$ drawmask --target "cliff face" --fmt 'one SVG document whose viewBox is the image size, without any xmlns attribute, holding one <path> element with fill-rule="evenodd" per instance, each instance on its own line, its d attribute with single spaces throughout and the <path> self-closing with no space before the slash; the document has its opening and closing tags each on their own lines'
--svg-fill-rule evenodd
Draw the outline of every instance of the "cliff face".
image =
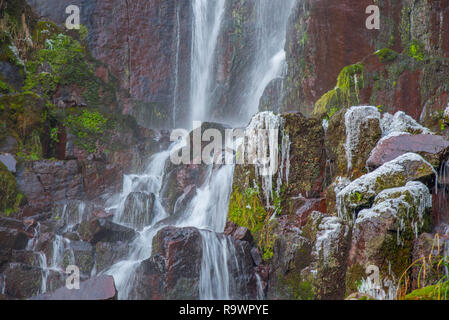
<svg viewBox="0 0 449 320">
<path fill-rule="evenodd" d="M 284 110 L 296 110 L 308 115 L 312 115 L 318 100 L 326 93 L 335 88 L 337 77 L 344 67 L 358 63 L 366 63 L 366 71 L 360 74 L 366 81 L 360 87 L 365 90 L 354 103 L 361 104 L 382 105 L 385 111 L 396 111 L 400 109 L 407 111 L 416 119 L 428 120 L 432 111 L 444 109 L 448 95 L 447 87 L 441 87 L 434 79 L 447 77 L 447 61 L 449 50 L 449 1 L 378 1 L 380 12 L 380 30 L 368 30 L 364 24 L 368 16 L 364 11 L 373 2 L 345 0 L 335 2 L 326 0 L 312 1 L 297 1 L 296 8 L 290 19 L 286 50 L 287 50 L 288 70 L 285 80 L 285 93 Z M 367 58 L 377 51 L 388 48 L 405 56 L 396 60 L 392 58 L 380 61 Z M 376 80 L 391 80 L 391 87 L 382 87 Z M 410 55 L 416 59 L 410 63 L 406 61 Z M 430 73 L 433 79 L 429 79 Z"/>
<path fill-rule="evenodd" d="M 108 65 L 110 72 L 118 78 L 122 87 L 130 93 L 121 97 L 123 112 L 135 115 L 142 125 L 151 126 L 173 126 L 173 112 L 177 113 L 177 118 L 181 121 L 187 110 L 190 68 L 191 20 L 192 22 L 190 1 L 161 1 L 157 0 L 145 1 L 115 0 L 101 1 L 79 0 L 81 1 L 59 0 L 44 1 L 28 0 L 29 4 L 38 14 L 43 19 L 48 19 L 62 25 L 67 16 L 64 9 L 70 5 L 79 5 L 81 22 L 90 31 L 87 38 L 88 46 L 94 57 Z M 175 101 L 182 101 L 177 105 L 175 111 Z"/>
</svg>

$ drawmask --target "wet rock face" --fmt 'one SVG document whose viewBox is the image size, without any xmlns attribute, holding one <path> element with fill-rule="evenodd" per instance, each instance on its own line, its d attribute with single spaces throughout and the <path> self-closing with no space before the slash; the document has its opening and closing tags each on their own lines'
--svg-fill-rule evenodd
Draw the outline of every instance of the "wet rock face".
<svg viewBox="0 0 449 320">
<path fill-rule="evenodd" d="M 99 273 L 105 270 L 114 264 L 126 258 L 129 252 L 130 248 L 129 244 L 125 242 L 117 242 L 113 243 L 105 242 L 98 242 L 95 246 L 95 259 L 97 271 Z"/>
<path fill-rule="evenodd" d="M 302 300 L 319 299 L 325 300 L 330 299 L 342 299 L 344 295 L 344 281 L 346 273 L 346 261 L 350 236 L 349 227 L 342 220 L 315 211 L 310 214 L 305 225 L 301 227 L 301 236 L 298 232 L 299 228 L 289 227 L 290 231 L 285 231 L 287 226 L 282 227 L 282 232 L 276 241 L 273 258 L 270 262 L 270 279 L 267 298 L 272 299 L 298 299 Z"/>
<path fill-rule="evenodd" d="M 155 199 L 155 195 L 152 193 L 149 195 L 145 193 L 141 192 L 131 192 L 128 196 L 125 202 L 125 206 L 123 215 L 123 222 L 132 226 L 140 229 L 146 226 L 151 224 L 154 218 L 153 213 L 153 208 Z"/>
<path fill-rule="evenodd" d="M 27 235 L 23 230 L 13 229 L 2 227 L 0 225 L 0 248 L 3 249 L 25 249 L 26 246 L 29 239 Z"/>
<path fill-rule="evenodd" d="M 75 200 L 95 199 L 105 193 L 118 191 L 121 183 L 123 174 L 118 166 L 100 161 L 80 161 L 74 160 L 62 161 L 40 160 L 20 163 L 17 168 L 16 178 L 18 186 L 23 193 L 29 200 L 27 204 L 23 209 L 23 215 L 29 216 L 50 210 L 56 202 Z"/>
<path fill-rule="evenodd" d="M 409 49 L 410 44 L 415 40 L 432 55 L 447 57 L 449 41 L 447 36 L 449 11 L 447 1 L 428 2 L 423 0 L 415 2 L 409 0 L 400 2 L 378 1 L 378 5 L 381 13 L 381 30 L 368 30 L 365 23 L 368 16 L 365 12 L 366 8 L 374 3 L 367 0 L 358 1 L 352 0 L 344 0 L 337 3 L 330 0 L 307 0 L 297 2 L 297 6 L 290 19 L 286 45 L 288 68 L 284 107 L 288 110 L 299 110 L 308 116 L 312 113 L 314 105 L 322 95 L 334 88 L 337 76 L 344 67 L 359 62 L 379 49 L 388 48 L 398 52 Z M 447 94 L 441 94 L 444 89 L 430 78 L 436 78 L 448 73 L 435 65 L 442 65 L 437 62 L 434 66 L 422 65 L 418 68 L 409 68 L 399 75 L 388 75 L 392 78 L 391 85 L 396 80 L 396 87 L 392 91 L 386 86 L 378 90 L 373 84 L 386 68 L 380 67 L 378 60 L 366 63 L 366 69 L 371 70 L 364 75 L 366 92 L 361 94 L 360 103 L 388 106 L 393 113 L 402 108 L 418 120 L 424 104 L 433 109 L 439 109 L 447 103 Z M 426 87 L 430 82 L 432 90 L 421 95 L 421 88 Z M 430 70 L 435 71 L 431 76 L 426 76 Z M 416 88 L 412 93 L 409 88 Z M 437 98 L 432 101 L 431 96 Z"/>
<path fill-rule="evenodd" d="M 328 160 L 327 167 L 327 173 L 331 181 L 338 176 L 346 176 L 352 179 L 358 178 L 367 172 L 366 163 L 371 151 L 382 136 L 381 116 L 377 108 L 369 106 L 360 106 L 342 110 L 331 117 L 328 127 L 326 131 L 325 143 Z"/>
<path fill-rule="evenodd" d="M 204 245 L 201 232 L 194 228 L 185 228 L 165 227 L 159 231 L 153 240 L 153 250 L 151 258 L 141 263 L 136 272 L 135 284 L 130 295 L 134 299 L 166 299 L 170 300 L 179 299 L 200 299 L 200 285 Z M 256 299 L 258 295 L 258 288 L 255 270 L 256 265 L 255 260 L 261 259 L 257 252 L 252 252 L 253 244 L 242 239 L 249 239 L 248 230 L 236 227 L 233 231 L 229 230 L 232 234 L 227 243 L 234 248 L 230 250 L 234 254 L 234 258 L 227 260 L 229 275 L 230 289 L 238 299 Z M 226 237 L 225 234 L 212 235 L 221 238 Z M 237 240 L 234 236 L 242 240 Z"/>
<path fill-rule="evenodd" d="M 172 1 L 168 3 L 159 0 L 125 1 L 57 0 L 45 1 L 27 0 L 31 7 L 41 16 L 62 24 L 68 16 L 65 12 L 65 8 L 70 5 L 78 5 L 81 10 L 81 23 L 89 29 L 89 35 L 86 39 L 94 57 L 108 65 L 108 70 L 99 71 L 107 76 L 109 73 L 118 78 L 121 86 L 129 91 L 133 100 L 141 100 L 150 104 L 141 106 L 133 105 L 132 100 L 122 97 L 125 112 L 143 116 L 140 120 L 145 124 L 145 119 L 157 124 L 158 120 L 165 120 L 172 119 L 175 83 L 174 74 L 178 74 L 178 97 L 186 97 L 189 85 L 189 81 L 192 7 L 190 1 Z M 164 119 L 157 119 L 153 113 L 146 113 L 145 109 L 153 109 L 164 113 Z M 186 111 L 186 106 L 178 106 L 177 117 Z M 177 58 L 180 63 L 176 65 Z"/>
<path fill-rule="evenodd" d="M 152 257 L 141 264 L 136 272 L 136 284 L 131 295 L 135 299 L 199 299 L 199 280 L 201 269 L 202 254 L 203 254 L 202 238 L 200 232 L 194 228 L 186 228 L 180 229 L 172 227 L 167 227 L 158 232 L 153 241 L 153 250 Z"/>
<path fill-rule="evenodd" d="M 368 0 L 359 1 L 345 0 L 337 2 L 330 0 L 307 0 L 297 2 L 296 8 L 290 19 L 286 45 L 288 66 L 286 107 L 290 110 L 299 110 L 306 115 L 311 115 L 316 101 L 325 93 L 335 86 L 335 80 L 343 67 L 355 63 L 375 51 L 372 40 L 379 38 L 379 30 L 367 30 L 365 21 L 368 16 L 364 14 L 367 6 L 373 4 Z"/>
<path fill-rule="evenodd" d="M 80 225 L 79 232 L 83 241 L 89 242 L 95 244 L 101 241 L 106 242 L 110 242 L 127 241 L 131 240 L 136 236 L 136 232 L 132 229 L 114 223 L 109 220 L 100 218 L 101 219 L 93 219 L 89 221 L 85 221 Z"/>
<path fill-rule="evenodd" d="M 81 199 L 84 195 L 83 183 L 81 175 L 81 167 L 79 163 L 75 161 L 59 162 L 47 161 L 43 160 L 22 164 L 18 167 L 17 180 L 19 187 L 29 200 L 27 204 L 29 215 L 36 213 L 40 210 L 44 211 L 49 209 L 53 202 L 69 199 Z"/>
</svg>

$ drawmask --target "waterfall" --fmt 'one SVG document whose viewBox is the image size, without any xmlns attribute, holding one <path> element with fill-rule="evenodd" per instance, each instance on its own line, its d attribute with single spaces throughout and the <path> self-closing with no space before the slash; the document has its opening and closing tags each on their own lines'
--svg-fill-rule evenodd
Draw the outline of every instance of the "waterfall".
<svg viewBox="0 0 449 320">
<path fill-rule="evenodd" d="M 207 110 L 209 98 L 210 82 L 214 61 L 217 42 L 221 27 L 225 5 L 225 0 L 193 0 L 193 23 L 192 46 L 191 86 L 191 96 L 190 100 L 192 121 L 203 120 L 207 118 Z"/>
<path fill-rule="evenodd" d="M 114 212 L 114 222 L 134 228 L 138 233 L 125 260 L 119 262 L 102 272 L 114 276 L 120 299 L 132 299 L 132 292 L 136 271 L 141 262 L 151 257 L 153 237 L 165 226 L 186 227 L 194 227 L 201 231 L 203 252 L 201 264 L 199 295 L 201 299 L 238 299 L 236 279 L 231 279 L 231 269 L 241 271 L 235 247 L 231 239 L 223 234 L 227 219 L 228 205 L 232 188 L 234 165 L 226 165 L 218 167 L 211 165 L 207 169 L 205 181 L 181 213 L 170 216 L 171 212 L 166 212 L 161 202 L 166 166 L 170 158 L 170 153 L 180 148 L 183 143 L 174 143 L 169 149 L 153 156 L 143 173 L 124 176 L 123 191 L 107 201 L 106 210 Z M 280 74 L 285 64 L 285 53 L 284 49 L 287 20 L 293 5 L 294 0 L 277 1 L 261 0 L 256 2 L 257 12 L 256 16 L 257 40 L 254 63 L 251 74 L 252 80 L 245 89 L 248 93 L 240 109 L 242 115 L 240 120 L 247 121 L 258 111 L 259 101 L 267 85 Z M 216 55 L 216 48 L 223 21 L 226 0 L 192 0 L 193 16 L 190 107 L 191 120 L 207 120 L 210 114 L 209 103 L 212 93 L 212 77 Z M 137 203 L 133 208 L 131 221 L 126 218 L 126 201 L 132 193 L 140 193 L 146 195 L 154 195 L 153 217 L 149 220 L 140 217 L 148 213 L 144 203 Z M 279 118 L 268 112 L 263 129 L 279 129 Z M 264 296 L 260 277 L 256 276 L 258 293 L 260 300 Z M 283 143 L 283 158 L 288 151 L 290 142 L 286 139 Z M 173 103 L 176 109 L 177 100 L 176 96 Z M 176 60 L 176 69 L 180 68 Z M 270 159 L 272 154 L 274 150 L 270 150 Z M 267 193 L 268 200 L 272 197 Z M 277 136 L 272 138 L 277 142 Z M 287 176 L 289 169 L 286 165 Z"/>
<path fill-rule="evenodd" d="M 254 62 L 251 74 L 251 81 L 248 82 L 247 88 L 241 88 L 248 92 L 240 112 L 246 120 L 253 116 L 259 110 L 259 103 L 264 91 L 271 81 L 281 76 L 286 64 L 286 54 L 285 50 L 287 23 L 294 4 L 296 0 L 285 0 L 281 1 L 265 0 L 258 0 L 256 3 L 256 34 L 257 42 L 254 54 Z"/>
</svg>

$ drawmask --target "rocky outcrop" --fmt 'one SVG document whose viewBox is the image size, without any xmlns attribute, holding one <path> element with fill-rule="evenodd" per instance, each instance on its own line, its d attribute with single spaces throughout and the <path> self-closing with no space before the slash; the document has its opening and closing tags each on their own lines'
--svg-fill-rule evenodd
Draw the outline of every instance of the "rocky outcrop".
<svg viewBox="0 0 449 320">
<path fill-rule="evenodd" d="M 274 247 L 274 255 L 269 264 L 270 268 L 270 278 L 267 296 L 270 299 L 294 299 L 305 300 L 318 299 L 327 300 L 342 299 L 345 294 L 344 280 L 346 273 L 346 261 L 350 237 L 350 229 L 342 220 L 315 211 L 310 214 L 304 226 L 297 225 L 294 229 L 292 222 L 282 225 Z M 301 228 L 301 233 L 297 232 Z"/>
<path fill-rule="evenodd" d="M 447 63 L 441 58 L 448 57 L 448 40 L 442 40 L 448 29 L 448 3 L 444 1 L 429 3 L 425 1 L 405 1 L 394 3 L 382 0 L 375 4 L 379 6 L 381 17 L 381 30 L 370 30 L 366 28 L 366 20 L 369 15 L 365 13 L 367 6 L 374 4 L 367 0 L 361 1 L 345 0 L 335 3 L 329 0 L 319 1 L 298 1 L 296 8 L 290 19 L 286 46 L 287 52 L 288 72 L 284 86 L 286 95 L 284 106 L 288 110 L 298 110 L 307 115 L 312 114 L 316 102 L 327 92 L 335 88 L 335 81 L 344 67 L 363 61 L 364 71 L 357 77 L 363 80 L 363 88 L 348 105 L 343 101 L 339 107 L 357 104 L 381 105 L 384 111 L 393 112 L 403 110 L 416 119 L 426 119 L 426 123 L 433 123 L 432 127 L 439 121 L 431 116 L 447 106 L 448 92 L 441 84 L 440 79 L 447 78 Z M 367 58 L 376 51 L 381 57 L 382 62 L 377 55 Z M 343 92 L 351 88 L 343 87 Z M 331 14 L 333 19 L 327 19 Z M 404 53 L 399 57 L 398 52 Z M 410 92 L 410 88 L 417 89 Z"/>
<path fill-rule="evenodd" d="M 167 227 L 158 232 L 153 241 L 153 249 L 151 258 L 141 263 L 136 272 L 136 284 L 131 295 L 134 299 L 199 299 L 199 280 L 201 269 L 201 262 L 203 251 L 202 240 L 200 232 L 193 228 L 176 229 L 178 228 Z"/>
<path fill-rule="evenodd" d="M 376 198 L 372 208 L 360 211 L 354 226 L 350 252 L 347 279 L 347 291 L 354 291 L 356 281 L 367 281 L 364 272 L 369 266 L 375 266 L 380 270 L 379 278 L 384 298 L 393 299 L 396 293 L 396 286 L 406 269 L 412 263 L 410 259 L 413 247 L 413 241 L 420 233 L 429 229 L 429 223 L 431 203 L 431 198 L 428 188 L 420 182 L 409 182 L 405 187 L 386 190 L 381 192 Z"/>
<path fill-rule="evenodd" d="M 435 167 L 439 167 L 441 154 L 446 151 L 449 146 L 449 141 L 442 137 L 437 135 L 418 135 L 402 134 L 397 136 L 387 137 L 379 142 L 377 146 L 373 149 L 369 158 L 366 163 L 369 168 L 375 169 L 392 160 L 406 153 L 410 152 L 419 154 Z"/>
<path fill-rule="evenodd" d="M 372 200 L 382 191 L 388 189 L 405 186 L 407 182 L 430 176 L 436 173 L 433 167 L 419 155 L 412 153 L 407 153 L 385 164 L 376 170 L 357 179 L 342 190 L 337 195 L 337 207 L 339 216 L 344 219 L 354 221 L 357 216 L 357 211 L 370 205 Z"/>
<path fill-rule="evenodd" d="M 99 242 L 111 242 L 128 241 L 133 239 L 136 235 L 136 233 L 133 229 L 122 226 L 123 225 L 116 224 L 107 219 L 97 219 L 95 218 L 80 224 L 79 231 L 82 240 L 94 244 L 94 245 Z"/>
<path fill-rule="evenodd" d="M 330 118 L 326 132 L 325 144 L 326 148 L 326 155 L 328 159 L 327 168 L 328 176 L 333 180 L 338 176 L 342 177 L 346 176 L 353 180 L 359 177 L 367 172 L 366 163 L 371 151 L 382 136 L 381 117 L 380 113 L 377 108 L 370 106 L 357 106 L 337 112 Z"/>
</svg>

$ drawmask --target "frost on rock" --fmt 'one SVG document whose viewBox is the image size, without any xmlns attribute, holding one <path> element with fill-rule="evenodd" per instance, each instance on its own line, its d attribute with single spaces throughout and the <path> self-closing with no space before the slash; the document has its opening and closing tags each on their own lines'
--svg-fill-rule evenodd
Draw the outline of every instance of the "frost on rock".
<svg viewBox="0 0 449 320">
<path fill-rule="evenodd" d="M 354 221 L 357 210 L 369 206 L 374 198 L 383 190 L 405 186 L 408 182 L 434 174 L 437 175 L 435 169 L 424 159 L 420 155 L 413 153 L 407 153 L 391 161 L 386 163 L 374 171 L 363 176 L 355 180 L 336 195 L 338 216 L 343 219 Z"/>
<path fill-rule="evenodd" d="M 249 164 L 254 164 L 256 177 L 262 181 L 261 186 L 267 206 L 269 206 L 274 197 L 273 190 L 273 179 L 276 174 L 278 178 L 276 191 L 279 195 L 284 177 L 288 185 L 288 178 L 290 170 L 290 148 L 291 144 L 290 139 L 283 129 L 285 120 L 279 115 L 269 111 L 257 113 L 252 119 L 246 130 L 245 134 L 248 139 L 247 150 Z M 279 154 L 279 134 L 281 134 L 281 154 Z"/>
<path fill-rule="evenodd" d="M 381 121 L 382 131 L 383 129 L 383 136 L 387 136 L 392 134 L 396 132 L 397 133 L 423 134 L 435 134 L 427 128 L 423 126 L 411 117 L 406 114 L 402 111 L 398 111 L 394 116 L 388 113 L 384 114 Z"/>
<path fill-rule="evenodd" d="M 360 137 L 363 132 L 360 131 L 364 124 L 366 126 L 370 120 L 374 119 L 378 119 L 380 123 L 381 115 L 377 108 L 372 106 L 356 106 L 351 108 L 346 112 L 345 116 L 346 138 L 345 147 L 347 162 L 347 168 L 349 172 L 352 168 L 352 161 L 353 157 L 357 151 L 358 146 Z"/>
<path fill-rule="evenodd" d="M 426 219 L 425 215 L 428 213 L 432 206 L 432 197 L 428 188 L 422 182 L 409 182 L 403 187 L 393 188 L 382 191 L 377 196 L 371 209 L 366 209 L 359 212 L 356 222 L 356 227 L 370 219 L 378 219 L 389 220 L 392 222 L 388 229 L 397 231 L 397 237 L 398 245 L 403 244 L 403 235 L 407 236 L 414 235 L 416 239 L 421 232 L 425 224 Z"/>
<path fill-rule="evenodd" d="M 315 246 L 315 251 L 317 255 L 325 261 L 330 259 L 334 252 L 344 249 L 339 247 L 343 239 L 347 237 L 349 233 L 349 228 L 340 218 L 336 217 L 326 217 L 325 216 L 318 227 L 318 231 Z"/>
</svg>

